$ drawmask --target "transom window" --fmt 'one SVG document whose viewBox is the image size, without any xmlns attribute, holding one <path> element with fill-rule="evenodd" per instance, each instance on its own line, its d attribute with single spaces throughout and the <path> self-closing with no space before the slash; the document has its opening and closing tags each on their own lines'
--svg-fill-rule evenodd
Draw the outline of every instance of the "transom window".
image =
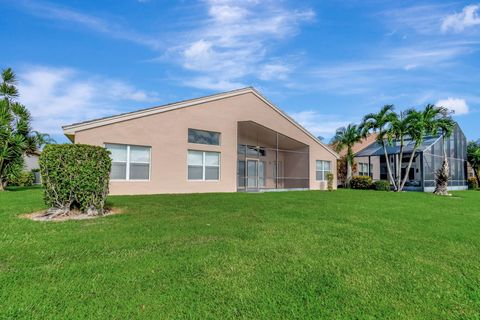
<svg viewBox="0 0 480 320">
<path fill-rule="evenodd" d="M 116 144 L 105 144 L 105 148 L 111 152 L 112 165 L 110 177 L 113 180 L 149 180 L 150 176 L 151 147 Z"/>
<path fill-rule="evenodd" d="M 204 151 L 188 150 L 188 180 L 197 180 L 201 181 L 210 180 L 219 180 L 220 172 L 220 152 L 208 152 Z"/>
<path fill-rule="evenodd" d="M 316 180 L 319 181 L 326 181 L 327 179 L 327 173 L 331 172 L 331 163 L 330 161 L 318 160 L 316 162 Z"/>
<path fill-rule="evenodd" d="M 193 129 L 189 128 L 188 131 L 188 142 L 191 143 L 201 144 L 214 145 L 220 145 L 220 133 L 216 132 L 201 130 Z"/>
</svg>

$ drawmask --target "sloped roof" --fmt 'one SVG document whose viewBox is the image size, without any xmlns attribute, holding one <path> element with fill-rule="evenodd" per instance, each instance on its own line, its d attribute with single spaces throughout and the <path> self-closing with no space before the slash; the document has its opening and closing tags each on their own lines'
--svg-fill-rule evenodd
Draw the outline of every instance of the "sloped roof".
<svg viewBox="0 0 480 320">
<path fill-rule="evenodd" d="M 163 105 L 139 110 L 101 118 L 62 126 L 65 135 L 71 139 L 75 134 L 75 132 L 124 121 L 129 120 L 178 109 L 189 107 L 213 101 L 249 93 L 253 94 L 273 109 L 306 134 L 338 159 L 339 155 L 328 146 L 322 142 L 316 137 L 282 110 L 276 106 L 267 99 L 253 87 L 247 87 L 239 89 L 217 94 L 202 97 Z"/>
<path fill-rule="evenodd" d="M 374 142 L 365 148 L 355 154 L 356 157 L 375 156 L 380 156 L 384 155 L 384 151 L 382 146 L 379 142 Z M 425 150 L 436 142 L 441 139 L 441 135 L 434 136 L 427 136 L 417 150 L 417 152 L 421 152 Z M 400 153 L 400 141 L 394 141 L 391 145 L 387 145 L 387 154 L 396 154 Z M 407 154 L 413 152 L 413 150 L 416 142 L 408 138 L 404 141 L 404 150 L 403 152 Z"/>
</svg>

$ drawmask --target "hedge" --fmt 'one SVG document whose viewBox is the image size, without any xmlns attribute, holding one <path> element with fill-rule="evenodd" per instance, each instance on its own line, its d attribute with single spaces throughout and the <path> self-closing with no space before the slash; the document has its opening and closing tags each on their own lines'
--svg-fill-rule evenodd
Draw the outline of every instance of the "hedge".
<svg viewBox="0 0 480 320">
<path fill-rule="evenodd" d="M 111 166 L 110 152 L 102 147 L 77 144 L 53 144 L 45 146 L 40 158 L 40 170 L 42 177 L 44 188 L 44 199 L 46 204 L 51 207 L 50 212 L 53 215 L 66 214 L 73 208 L 77 208 L 89 214 L 103 214 L 106 198 L 108 193 L 109 177 Z"/>
<path fill-rule="evenodd" d="M 351 188 L 354 189 L 360 189 L 364 190 L 366 189 L 370 189 L 372 185 L 372 178 L 369 176 L 355 176 L 351 179 L 350 184 Z"/>
<path fill-rule="evenodd" d="M 389 181 L 383 180 L 377 180 L 379 181 L 375 181 L 373 185 L 373 188 L 378 191 L 389 191 L 391 190 L 391 186 Z"/>
<path fill-rule="evenodd" d="M 468 178 L 468 188 L 471 189 L 478 189 L 479 187 L 477 179 L 475 177 L 472 177 Z"/>
</svg>

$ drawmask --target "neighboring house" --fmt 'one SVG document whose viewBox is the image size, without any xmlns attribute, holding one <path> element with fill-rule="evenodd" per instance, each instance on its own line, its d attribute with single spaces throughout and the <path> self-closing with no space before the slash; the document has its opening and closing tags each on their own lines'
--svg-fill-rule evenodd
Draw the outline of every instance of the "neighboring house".
<svg viewBox="0 0 480 320">
<path fill-rule="evenodd" d="M 370 159 L 370 163 L 368 157 L 356 157 L 354 167 L 352 168 L 352 172 L 353 176 L 364 176 L 368 175 L 373 174 L 373 170 L 367 168 L 371 168 L 375 163 L 379 167 L 379 160 L 375 159 Z M 354 154 L 362 150 L 376 141 L 377 134 L 375 133 L 370 134 L 352 147 L 352 150 Z M 340 157 L 344 157 L 348 151 L 344 148 L 339 154 Z M 341 180 L 339 177 L 338 185 L 342 185 L 346 182 Z M 375 175 L 374 179 L 379 179 L 379 175 Z M 344 169 L 344 176 L 346 173 L 346 169 Z M 330 146 L 334 149 L 333 145 Z"/>
<path fill-rule="evenodd" d="M 443 163 L 443 147 L 442 136 L 440 135 L 426 137 L 421 145 L 416 152 L 415 158 L 409 171 L 405 190 L 426 191 L 433 191 L 435 187 L 435 179 L 436 173 Z M 446 142 L 446 147 L 449 164 L 450 173 L 449 190 L 462 190 L 467 189 L 467 170 L 466 151 L 467 141 L 465 136 L 459 126 L 457 125 L 452 135 Z M 389 180 L 386 161 L 383 148 L 379 143 L 375 142 L 355 154 L 357 161 L 362 161 L 373 165 L 367 166 L 368 174 L 372 176 L 374 180 Z M 396 174 L 397 170 L 396 165 L 396 159 L 398 159 L 400 149 L 398 141 L 394 141 L 392 145 L 387 147 L 387 151 L 390 159 L 391 167 L 394 179 L 397 179 Z M 408 166 L 408 162 L 414 146 L 414 141 L 406 138 L 401 169 L 401 175 L 404 176 Z"/>
<path fill-rule="evenodd" d="M 38 171 L 40 167 L 39 164 L 39 160 L 40 152 L 38 151 L 34 153 L 29 155 L 25 154 L 23 157 L 24 161 L 24 171 L 31 172 L 32 170 L 36 170 L 33 172 L 34 176 L 34 184 L 41 184 L 41 176 L 39 171 Z"/>
<path fill-rule="evenodd" d="M 336 173 L 337 154 L 251 87 L 228 92 L 80 123 L 64 126 L 64 133 L 73 142 L 107 147 L 112 153 L 112 167 L 110 189 L 112 194 L 146 194 L 169 193 L 224 192 L 292 189 L 327 190 L 327 172 Z"/>
<path fill-rule="evenodd" d="M 24 170 L 27 171 L 35 170 L 40 168 L 39 163 L 39 157 L 40 153 L 36 153 L 29 155 L 25 154 L 23 157 L 24 161 Z"/>
</svg>

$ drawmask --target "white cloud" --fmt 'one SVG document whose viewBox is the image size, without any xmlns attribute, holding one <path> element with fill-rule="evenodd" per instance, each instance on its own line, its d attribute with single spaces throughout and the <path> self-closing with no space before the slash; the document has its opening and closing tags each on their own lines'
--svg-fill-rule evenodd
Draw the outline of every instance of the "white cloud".
<svg viewBox="0 0 480 320">
<path fill-rule="evenodd" d="M 182 83 L 187 86 L 200 89 L 206 89 L 218 91 L 225 91 L 237 89 L 239 88 L 246 87 L 246 85 L 240 82 L 233 82 L 228 80 L 224 80 L 220 79 L 220 80 L 213 79 L 209 77 L 204 77 L 200 76 L 196 77 L 183 81 Z"/>
<path fill-rule="evenodd" d="M 194 30 L 190 30 L 184 33 L 173 46 L 166 58 L 175 61 L 187 70 L 195 72 L 199 78 L 206 81 L 186 81 L 198 87 L 205 82 L 204 88 L 209 89 L 213 87 L 223 90 L 231 88 L 231 83 L 239 83 L 247 76 L 252 76 L 261 80 L 284 80 L 292 67 L 284 63 L 271 63 L 273 56 L 268 56 L 274 43 L 295 35 L 298 31 L 300 23 L 312 20 L 316 14 L 311 10 L 288 10 L 280 2 L 247 0 L 243 1 L 219 0 L 206 0 L 208 17 L 195 25 Z M 226 84 L 223 88 L 221 84 Z"/>
<path fill-rule="evenodd" d="M 33 126 L 36 130 L 53 134 L 61 134 L 61 126 L 85 120 L 109 115 L 121 112 L 119 106 L 123 102 L 151 102 L 159 99 L 155 94 L 139 90 L 122 81 L 98 76 L 88 76 L 77 70 L 66 68 L 53 68 L 36 66 L 19 73 L 19 82 L 20 102 L 26 105 L 33 117 Z"/>
<path fill-rule="evenodd" d="M 450 97 L 447 99 L 442 99 L 437 101 L 436 105 L 439 106 L 447 108 L 455 113 L 453 114 L 455 115 L 464 115 L 469 113 L 469 107 L 467 104 L 465 99 L 456 98 L 452 98 Z"/>
<path fill-rule="evenodd" d="M 27 10 L 32 14 L 39 17 L 47 19 L 64 21 L 68 23 L 73 23 L 84 27 L 99 33 L 105 34 L 113 38 L 131 42 L 146 46 L 152 49 L 158 49 L 163 45 L 159 38 L 149 36 L 138 32 L 133 31 L 128 28 L 116 23 L 102 19 L 98 17 L 78 11 L 62 6 L 50 3 L 27 0 L 24 0 L 19 2 Z M 145 0 L 138 2 L 146 2 Z"/>
<path fill-rule="evenodd" d="M 403 7 L 400 1 L 398 2 L 399 6 L 397 6 L 393 9 L 383 11 L 379 14 L 385 18 L 381 20 L 391 29 L 386 35 L 391 36 L 395 35 L 406 38 L 408 36 L 404 33 L 411 33 L 408 31 L 414 31 L 419 34 L 428 35 L 437 34 L 439 30 L 445 10 L 449 8 L 451 4 L 444 3 L 426 4 L 420 4 L 411 6 Z"/>
<path fill-rule="evenodd" d="M 328 138 L 333 136 L 338 128 L 348 125 L 350 122 L 343 119 L 339 116 L 333 115 L 325 115 L 313 110 L 308 110 L 304 111 L 298 112 L 291 114 L 292 118 L 294 119 L 313 134 L 316 136 L 322 136 Z"/>
<path fill-rule="evenodd" d="M 270 63 L 262 66 L 259 72 L 259 78 L 262 80 L 283 80 L 287 79 L 288 74 L 291 72 L 291 68 L 289 66 L 279 63 Z"/>
<path fill-rule="evenodd" d="M 463 8 L 462 12 L 449 15 L 444 18 L 442 22 L 441 29 L 443 32 L 447 32 L 451 30 L 455 32 L 460 32 L 467 28 L 478 25 L 480 25 L 480 18 L 477 13 L 480 8 L 480 4 L 476 4 L 472 5 L 469 5 Z"/>
</svg>

